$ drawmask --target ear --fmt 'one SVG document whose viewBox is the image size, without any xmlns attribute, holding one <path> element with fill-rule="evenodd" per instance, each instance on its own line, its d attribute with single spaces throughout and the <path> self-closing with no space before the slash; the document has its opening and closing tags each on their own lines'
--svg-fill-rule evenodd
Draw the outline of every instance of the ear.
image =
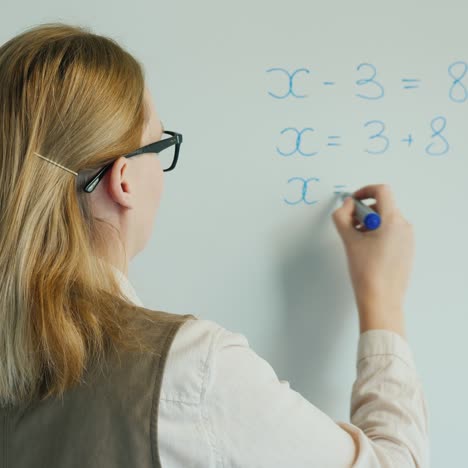
<svg viewBox="0 0 468 468">
<path fill-rule="evenodd" d="M 134 206 L 133 188 L 130 176 L 130 167 L 128 159 L 124 157 L 118 158 L 108 172 L 109 181 L 107 185 L 107 190 L 109 195 L 114 202 L 126 208 L 132 209 Z"/>
</svg>

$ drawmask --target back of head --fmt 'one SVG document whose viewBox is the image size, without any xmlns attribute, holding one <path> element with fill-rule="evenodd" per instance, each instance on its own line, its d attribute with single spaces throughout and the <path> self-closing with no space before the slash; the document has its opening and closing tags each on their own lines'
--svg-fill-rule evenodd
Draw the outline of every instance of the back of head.
<svg viewBox="0 0 468 468">
<path fill-rule="evenodd" d="M 145 122 L 143 70 L 139 62 L 112 39 L 94 34 L 85 28 L 58 23 L 47 23 L 25 31 L 0 46 L 0 346 L 2 357 L 0 361 L 0 405 L 13 404 L 36 395 L 43 397 L 61 393 L 79 380 L 86 366 L 103 358 L 107 346 L 113 343 L 128 344 L 137 342 L 126 325 L 131 305 L 121 292 L 111 266 L 95 253 L 99 251 L 105 255 L 104 221 L 92 217 L 88 194 L 82 190 L 84 183 L 105 164 L 138 147 Z M 38 153 L 76 172 L 78 177 L 34 155 Z"/>
</svg>

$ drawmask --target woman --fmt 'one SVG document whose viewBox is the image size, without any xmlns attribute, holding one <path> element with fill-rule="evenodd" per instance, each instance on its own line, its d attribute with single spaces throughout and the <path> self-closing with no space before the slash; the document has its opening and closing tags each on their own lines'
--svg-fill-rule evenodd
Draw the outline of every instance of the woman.
<svg viewBox="0 0 468 468">
<path fill-rule="evenodd" d="M 1 115 L 0 202 L 2 221 L 0 235 L 0 343 L 2 354 L 0 365 L 0 450 L 3 466 L 26 467 L 287 467 L 423 467 L 428 465 L 428 417 L 421 385 L 404 331 L 403 301 L 413 254 L 413 230 L 395 206 L 390 189 L 386 185 L 367 186 L 354 193 L 357 198 L 375 198 L 384 224 L 378 231 L 362 232 L 353 219 L 353 203 L 349 197 L 332 216 L 344 244 L 360 319 L 357 370 L 351 401 L 351 424 L 333 420 L 278 378 L 271 366 L 251 349 L 245 336 L 231 332 L 211 320 L 145 309 L 127 278 L 128 263 L 148 242 L 163 187 L 163 170 L 173 169 L 176 159 L 163 169 L 160 158 L 180 147 L 181 134 L 165 133 L 143 76 L 142 66 L 114 41 L 78 27 L 57 23 L 38 26 L 14 37 L 0 48 L 0 95 Z"/>
</svg>

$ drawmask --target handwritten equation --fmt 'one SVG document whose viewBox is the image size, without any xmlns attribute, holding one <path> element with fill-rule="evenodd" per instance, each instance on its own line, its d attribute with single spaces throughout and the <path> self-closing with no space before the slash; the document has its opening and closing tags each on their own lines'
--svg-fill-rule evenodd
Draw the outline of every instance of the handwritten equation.
<svg viewBox="0 0 468 468">
<path fill-rule="evenodd" d="M 374 64 L 362 62 L 355 68 L 358 76 L 354 83 L 357 88 L 355 96 L 361 99 L 368 100 L 382 100 L 385 96 L 386 85 L 383 80 L 379 75 L 377 67 Z M 468 71 L 468 63 L 460 60 L 449 64 L 447 71 L 447 91 L 448 97 L 452 102 L 459 103 L 464 103 L 468 101 L 468 79 L 467 75 Z M 301 74 L 310 74 L 311 70 L 307 68 L 300 68 L 290 71 L 280 67 L 274 67 L 266 70 L 266 73 L 273 74 L 279 74 L 284 77 L 284 85 L 285 91 L 281 94 L 268 90 L 268 94 L 275 99 L 285 99 L 290 97 L 300 99 L 308 97 L 306 94 L 301 94 L 297 88 L 296 79 Z M 413 91 L 422 87 L 422 80 L 417 77 L 406 77 L 401 78 L 400 85 L 402 89 L 409 91 Z M 328 87 L 338 86 L 337 81 L 323 81 L 322 85 Z"/>
<path fill-rule="evenodd" d="M 428 157 L 442 157 L 450 151 L 450 144 L 446 133 L 447 125 L 447 117 L 443 115 L 434 115 L 426 122 L 427 134 L 417 142 L 413 132 L 410 128 L 402 134 L 396 136 L 387 126 L 385 121 L 373 118 L 362 122 L 362 130 L 365 135 L 361 150 L 371 155 L 382 155 L 398 144 L 412 149 L 416 142 L 420 150 Z M 275 148 L 277 156 L 283 158 L 308 158 L 313 159 L 325 151 L 335 151 L 347 144 L 342 135 L 335 131 L 326 132 L 317 130 L 310 126 L 297 127 L 289 126 L 280 130 Z M 355 97 L 364 101 L 384 101 L 388 85 L 373 63 L 362 62 L 356 66 Z M 271 98 L 279 100 L 292 99 L 305 99 L 309 95 L 301 93 L 300 86 L 296 81 L 300 75 L 311 75 L 311 70 L 307 68 L 298 68 L 291 71 L 280 67 L 273 67 L 266 70 L 266 74 L 277 74 L 282 76 L 284 89 L 280 91 L 270 89 L 266 91 Z M 453 103 L 462 104 L 468 101 L 468 63 L 464 61 L 455 61 L 447 66 L 447 97 Z M 309 187 L 321 181 L 318 177 L 304 177 L 297 176 L 287 179 L 287 185 L 295 184 L 298 194 L 296 198 L 282 198 L 287 205 L 296 205 L 301 204 L 314 205 L 320 201 L 309 194 L 315 190 Z M 415 92 L 425 84 L 419 76 L 402 76 L 398 85 L 406 92 Z M 324 87 L 330 88 L 340 85 L 338 81 L 320 81 Z M 335 185 L 335 194 L 337 189 L 345 187 L 344 185 Z"/>
<path fill-rule="evenodd" d="M 315 129 L 311 127 L 307 127 L 299 129 L 295 127 L 286 127 L 280 131 L 280 135 L 285 135 L 289 133 L 295 134 L 294 138 L 286 137 L 281 137 L 285 141 L 276 146 L 276 151 L 279 156 L 284 157 L 290 157 L 296 155 L 302 157 L 310 157 L 318 155 L 320 151 L 314 134 Z M 363 127 L 369 130 L 369 134 L 367 140 L 367 144 L 362 150 L 368 153 L 376 155 L 385 153 L 390 147 L 391 143 L 391 139 L 387 133 L 386 124 L 380 120 L 370 120 L 363 123 Z M 447 119 L 443 116 L 436 116 L 429 123 L 431 133 L 430 137 L 424 146 L 424 150 L 428 156 L 443 156 L 449 151 L 450 147 L 449 143 L 444 133 L 447 123 Z M 342 146 L 343 142 L 341 135 L 324 135 L 323 147 L 334 148 Z M 415 141 L 414 135 L 410 132 L 398 141 L 411 148 Z M 304 148 L 309 148 L 309 152 Z"/>
<path fill-rule="evenodd" d="M 296 205 L 302 203 L 308 205 L 314 205 L 320 201 L 316 199 L 309 199 L 308 195 L 310 190 L 309 185 L 311 183 L 319 183 L 321 178 L 313 177 L 305 178 L 296 176 L 289 179 L 287 183 L 290 184 L 294 182 L 298 182 L 298 192 L 300 192 L 299 197 L 293 200 L 287 198 L 283 198 L 284 202 L 289 205 Z M 334 185 L 334 193 L 337 194 L 343 192 L 346 186 L 347 185 L 341 184 L 339 185 Z"/>
</svg>

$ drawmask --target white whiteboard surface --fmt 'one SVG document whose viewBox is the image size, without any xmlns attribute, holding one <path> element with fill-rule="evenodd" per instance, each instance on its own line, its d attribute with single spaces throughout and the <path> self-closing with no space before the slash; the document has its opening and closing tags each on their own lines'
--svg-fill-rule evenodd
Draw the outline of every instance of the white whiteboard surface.
<svg viewBox="0 0 468 468">
<path fill-rule="evenodd" d="M 465 437 L 468 412 L 468 318 L 467 273 L 468 205 L 465 199 L 468 168 L 468 34 L 466 26 L 468 4 L 461 2 L 290 1 L 187 1 L 119 3 L 83 1 L 74 5 L 48 0 L 28 7 L 9 5 L 0 20 L 3 41 L 30 24 L 56 19 L 89 25 L 97 32 L 115 37 L 144 63 L 148 82 L 165 127 L 184 134 L 178 167 L 165 175 L 165 190 L 150 244 L 130 265 L 130 278 L 146 307 L 208 318 L 245 335 L 256 352 L 272 364 L 279 377 L 336 420 L 348 421 L 351 388 L 355 375 L 358 322 L 342 246 L 331 220 L 335 186 L 344 184 L 350 191 L 371 183 L 390 183 L 403 214 L 415 225 L 416 256 L 406 303 L 407 333 L 429 405 L 432 467 L 461 467 L 467 460 Z M 281 156 L 276 148 L 288 153 L 297 142 L 293 130 L 280 134 L 285 128 L 314 129 L 302 133 L 300 150 L 314 156 Z M 301 198 L 301 181 L 287 182 L 291 177 L 318 178 L 308 184 L 307 199 L 318 203 L 287 204 Z M 294 75 L 292 89 L 286 72 L 266 70 L 280 68 Z M 374 84 L 360 80 L 369 80 L 375 71 Z"/>
<path fill-rule="evenodd" d="M 369 183 L 390 183 L 404 215 L 414 224 L 416 240 L 415 262 L 406 303 L 407 332 L 429 404 L 432 467 L 463 466 L 467 459 L 465 438 L 468 413 L 468 315 L 467 276 L 468 203 L 464 202 L 468 173 L 468 74 L 463 64 L 468 62 L 467 3 L 412 2 L 231 2 L 209 2 L 199 4 L 181 3 L 162 9 L 161 16 L 177 18 L 177 23 L 155 29 L 155 42 L 164 44 L 164 52 L 144 52 L 160 112 L 170 128 L 183 132 L 185 140 L 177 173 L 166 175 L 166 190 L 149 252 L 136 260 L 132 273 L 142 295 L 156 308 L 201 314 L 247 336 L 253 348 L 273 365 L 280 378 L 289 380 L 294 388 L 334 418 L 348 421 L 350 391 L 354 378 L 358 323 L 343 250 L 331 219 L 334 185 L 345 184 L 352 190 Z M 287 152 L 294 144 L 294 133 L 280 133 L 287 127 L 315 129 L 302 135 L 303 153 L 318 151 L 315 156 L 280 157 L 275 147 Z M 292 177 L 316 177 L 321 181 L 309 184 L 308 200 L 320 200 L 314 205 L 287 205 L 283 199 L 297 200 L 301 193 L 300 183 L 286 183 Z M 283 96 L 289 89 L 286 73 L 266 71 L 272 68 L 311 70 L 295 74 L 295 91 L 308 97 L 275 99 L 268 92 Z M 371 77 L 370 68 L 359 64 L 371 64 L 384 91 L 383 99 L 362 99 L 355 94 L 378 96 L 379 87 L 357 85 L 358 80 Z M 372 136 L 380 130 L 374 120 L 383 122 L 390 147 L 382 154 L 366 153 L 383 149 Z M 330 136 L 340 136 L 341 147 L 328 146 Z M 445 141 L 432 135 L 445 123 Z M 411 133 L 414 142 L 402 142 Z M 140 46 L 127 36 L 137 50 Z"/>
</svg>

